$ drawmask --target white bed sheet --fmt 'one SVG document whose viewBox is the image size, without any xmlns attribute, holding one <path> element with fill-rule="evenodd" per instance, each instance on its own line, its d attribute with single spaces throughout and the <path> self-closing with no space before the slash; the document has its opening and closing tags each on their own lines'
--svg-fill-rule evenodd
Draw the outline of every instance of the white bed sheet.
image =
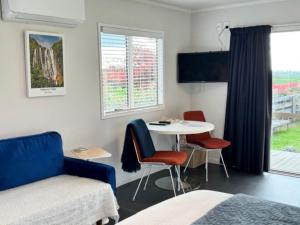
<svg viewBox="0 0 300 225">
<path fill-rule="evenodd" d="M 56 225 L 60 224 L 65 225 L 90 225 L 103 218 L 110 217 L 118 218 L 118 205 L 112 190 L 109 184 L 97 180 L 67 175 L 61 175 L 11 189 L 0 191 L 0 225 Z"/>
<path fill-rule="evenodd" d="M 204 190 L 198 190 L 181 195 L 162 202 L 139 212 L 136 214 L 118 223 L 118 225 L 184 225 L 189 225 L 208 212 L 208 211 L 227 199 L 232 195 L 230 194 L 219 192 Z"/>
</svg>

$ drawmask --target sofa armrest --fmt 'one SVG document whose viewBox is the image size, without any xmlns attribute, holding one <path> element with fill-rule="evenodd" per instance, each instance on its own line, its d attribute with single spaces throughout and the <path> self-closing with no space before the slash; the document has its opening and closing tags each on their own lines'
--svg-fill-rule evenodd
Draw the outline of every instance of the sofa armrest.
<svg viewBox="0 0 300 225">
<path fill-rule="evenodd" d="M 88 161 L 77 159 L 66 157 L 64 159 L 64 168 L 66 173 L 72 175 L 89 178 L 99 180 L 110 184 L 113 191 L 115 192 L 116 190 L 116 180 L 115 171 L 114 167 L 104 164 Z"/>
</svg>

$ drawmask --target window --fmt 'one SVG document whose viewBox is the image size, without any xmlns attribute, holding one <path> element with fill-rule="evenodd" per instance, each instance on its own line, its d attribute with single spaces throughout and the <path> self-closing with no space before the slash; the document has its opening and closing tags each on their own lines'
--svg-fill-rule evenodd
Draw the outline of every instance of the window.
<svg viewBox="0 0 300 225">
<path fill-rule="evenodd" d="M 137 110 L 162 108 L 163 102 L 163 37 L 162 33 L 123 28 L 108 26 L 100 26 L 100 37 L 101 93 L 102 115 L 104 118 L 112 116 L 121 115 Z"/>
<path fill-rule="evenodd" d="M 278 31 L 271 34 L 271 51 L 272 61 L 273 83 L 273 99 L 272 138 L 271 152 L 270 156 L 271 160 L 270 166 L 271 170 L 299 175 L 300 171 L 299 163 L 300 161 L 300 82 L 300 65 L 299 61 L 300 55 L 300 31 Z"/>
</svg>

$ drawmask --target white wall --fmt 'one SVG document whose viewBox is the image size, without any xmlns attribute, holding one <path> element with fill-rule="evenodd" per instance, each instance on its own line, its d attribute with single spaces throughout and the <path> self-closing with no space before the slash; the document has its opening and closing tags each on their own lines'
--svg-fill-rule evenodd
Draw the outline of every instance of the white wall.
<svg viewBox="0 0 300 225">
<path fill-rule="evenodd" d="M 204 12 L 196 13 L 192 15 L 192 49 L 195 51 L 213 51 L 220 50 L 220 46 L 218 41 L 216 29 L 217 24 L 221 22 L 230 22 L 231 27 L 247 26 L 268 24 L 271 25 L 276 25 L 296 23 L 300 23 L 300 0 L 287 0 L 287 1 L 268 3 L 270 4 L 260 4 L 251 6 L 227 9 Z M 221 137 L 223 136 L 227 91 L 227 84 L 223 83 L 217 84 L 193 84 L 192 105 L 194 109 L 200 109 L 204 110 L 208 120 L 212 122 L 216 125 L 215 135 Z M 213 162 L 218 162 L 218 157 L 215 155 L 209 159 Z M 228 33 L 224 35 L 224 41 L 229 39 Z"/>
<path fill-rule="evenodd" d="M 190 89 L 188 85 L 177 85 L 176 80 L 176 52 L 186 50 L 190 43 L 190 15 L 185 13 L 146 5 L 125 0 L 86 0 L 86 11 L 87 19 L 84 24 L 75 29 L 61 28 L 46 26 L 11 23 L 0 21 L 0 138 L 10 137 L 35 133 L 52 130 L 56 130 L 62 134 L 65 151 L 80 146 L 101 146 L 112 153 L 113 157 L 104 161 L 115 166 L 117 170 L 117 185 L 123 184 L 137 178 L 139 174 L 130 174 L 122 172 L 120 168 L 120 160 L 126 123 L 132 119 L 141 117 L 147 120 L 154 120 L 164 116 L 176 117 L 181 115 L 184 110 L 190 107 Z M 99 68 L 97 22 L 164 31 L 165 35 L 165 87 L 166 93 L 165 100 L 166 106 L 165 110 L 150 113 L 138 114 L 130 116 L 104 120 L 100 119 Z M 67 77 L 67 95 L 60 97 L 34 98 L 26 98 L 24 46 L 23 32 L 26 30 L 64 33 L 65 40 L 65 73 Z M 173 140 L 160 137 L 156 143 L 169 148 Z"/>
<path fill-rule="evenodd" d="M 126 123 L 132 119 L 141 117 L 148 121 L 158 119 L 163 116 L 176 117 L 181 117 L 183 111 L 190 109 L 203 109 L 208 119 L 216 125 L 215 135 L 222 138 L 223 134 L 227 89 L 227 84 L 197 84 L 185 85 L 176 83 L 176 53 L 192 49 L 198 51 L 210 51 L 219 49 L 216 32 L 216 23 L 229 21 L 232 26 L 243 26 L 263 24 L 284 24 L 300 22 L 300 1 L 296 0 L 275 3 L 198 13 L 192 15 L 185 13 L 143 4 L 127 0 L 86 0 L 86 11 L 87 19 L 84 24 L 75 29 L 62 28 L 47 26 L 12 23 L 0 21 L 0 138 L 10 137 L 35 133 L 52 130 L 62 133 L 65 151 L 80 146 L 100 146 L 110 151 L 114 157 L 103 161 L 115 166 L 117 170 L 117 185 L 123 184 L 137 178 L 139 174 L 130 174 L 122 172 L 120 168 L 120 160 Z M 100 118 L 99 65 L 97 27 L 97 22 L 164 31 L 165 35 L 165 74 L 166 106 L 165 110 L 104 120 Z M 24 43 L 23 32 L 26 30 L 64 33 L 65 39 L 65 72 L 67 76 L 67 95 L 60 97 L 52 97 L 31 99 L 26 97 Z M 165 148 L 170 147 L 174 140 L 163 136 L 155 137 L 155 144 Z M 217 157 L 213 156 L 210 160 L 217 163 Z M 192 48 L 190 47 L 192 38 Z"/>
</svg>

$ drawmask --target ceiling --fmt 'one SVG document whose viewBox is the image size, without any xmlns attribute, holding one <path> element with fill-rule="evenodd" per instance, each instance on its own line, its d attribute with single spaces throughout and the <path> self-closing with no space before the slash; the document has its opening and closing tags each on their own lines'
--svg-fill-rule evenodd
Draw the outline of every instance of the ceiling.
<svg viewBox="0 0 300 225">
<path fill-rule="evenodd" d="M 171 7 L 189 11 L 194 11 L 211 9 L 220 8 L 227 8 L 245 5 L 249 5 L 265 3 L 269 2 L 282 1 L 286 1 L 284 0 L 138 0 L 138 1 L 162 6 L 167 7 Z"/>
</svg>

